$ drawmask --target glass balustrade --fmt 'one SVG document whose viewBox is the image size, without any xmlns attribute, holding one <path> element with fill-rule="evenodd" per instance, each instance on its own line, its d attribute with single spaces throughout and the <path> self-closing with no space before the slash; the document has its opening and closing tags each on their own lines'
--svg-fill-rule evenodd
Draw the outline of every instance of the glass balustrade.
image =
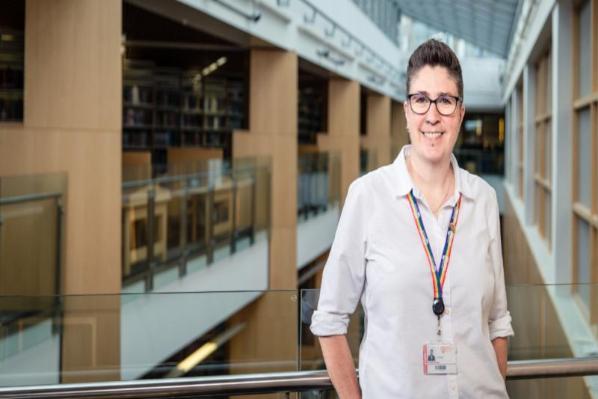
<svg viewBox="0 0 598 399">
<path fill-rule="evenodd" d="M 0 329 L 0 386 L 15 386 L 80 382 L 136 380 L 321 370 L 325 368 L 317 338 L 309 330 L 311 316 L 317 305 L 319 290 L 154 293 L 46 297 L 0 296 L 0 315 L 16 307 L 27 310 L 20 318 L 2 322 Z M 510 341 L 509 361 L 563 358 L 581 358 L 598 356 L 598 340 L 594 327 L 578 309 L 573 285 L 515 285 L 506 287 L 515 335 Z M 584 398 L 594 394 L 597 376 L 582 377 L 509 380 L 507 386 L 511 398 Z M 349 325 L 348 340 L 358 369 L 357 353 L 364 332 L 363 313 L 359 307 Z M 301 392 L 301 398 L 335 398 L 334 391 L 314 391 Z"/>
<path fill-rule="evenodd" d="M 460 167 L 467 170 L 471 173 L 479 175 L 504 175 L 504 150 L 501 146 L 493 149 L 473 148 L 455 148 L 454 153 Z"/>
<path fill-rule="evenodd" d="M 64 243 L 64 204 L 66 200 L 67 180 L 65 174 L 45 174 L 40 175 L 0 177 L 0 292 L 9 295 L 27 295 L 31 296 L 54 295 L 60 292 L 60 275 L 63 261 Z M 3 313 L 2 319 L 19 318 L 21 313 L 17 305 Z M 40 308 L 45 308 L 45 303 L 40 303 Z"/>
<path fill-rule="evenodd" d="M 123 243 L 122 247 L 123 283 L 128 293 L 155 289 L 176 279 L 255 244 L 257 238 L 265 239 L 269 228 L 270 190 L 270 166 L 266 159 L 239 159 L 232 165 L 221 160 L 215 160 L 172 170 L 164 176 L 153 179 L 134 179 L 123 182 L 122 217 Z M 128 169 L 125 176 L 139 176 L 138 170 Z"/>
<path fill-rule="evenodd" d="M 378 166 L 377 149 L 372 149 L 360 148 L 360 174 L 361 176 L 377 168 Z"/>
<path fill-rule="evenodd" d="M 336 152 L 309 152 L 298 155 L 297 205 L 298 223 L 323 213 L 339 204 L 340 196 L 340 154 Z"/>
</svg>

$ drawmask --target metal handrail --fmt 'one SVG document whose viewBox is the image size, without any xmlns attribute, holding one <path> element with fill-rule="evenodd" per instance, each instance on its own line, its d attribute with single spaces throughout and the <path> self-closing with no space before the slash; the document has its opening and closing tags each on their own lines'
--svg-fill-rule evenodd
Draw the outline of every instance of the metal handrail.
<svg viewBox="0 0 598 399">
<path fill-rule="evenodd" d="M 332 385 L 326 371 L 303 371 L 283 373 L 251 374 L 244 375 L 152 380 L 52 385 L 28 387 L 0 388 L 0 399 L 64 398 L 162 398 L 185 397 L 192 395 L 196 397 L 211 395 L 238 395 L 332 389 Z M 598 375 L 598 357 L 509 361 L 507 379 L 527 379 L 584 376 L 589 375 Z"/>
<path fill-rule="evenodd" d="M 0 198 L 0 205 L 12 205 L 21 203 L 28 202 L 40 201 L 50 199 L 58 199 L 62 197 L 62 193 L 58 192 L 51 192 L 47 193 L 43 193 L 22 195 L 9 197 L 4 197 Z"/>
</svg>

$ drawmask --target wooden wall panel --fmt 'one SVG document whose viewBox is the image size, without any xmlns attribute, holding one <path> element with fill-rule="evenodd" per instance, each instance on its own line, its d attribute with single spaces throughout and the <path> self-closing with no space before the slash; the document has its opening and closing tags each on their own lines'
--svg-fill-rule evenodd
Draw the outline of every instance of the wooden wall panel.
<svg viewBox="0 0 598 399">
<path fill-rule="evenodd" d="M 510 339 L 509 360 L 519 360 L 535 358 L 547 358 L 570 357 L 572 353 L 553 304 L 545 288 L 526 238 L 509 198 L 505 197 L 505 213 L 502 220 L 504 265 L 509 305 L 512 317 L 515 336 Z M 542 399 L 548 398 L 555 399 L 567 397 L 589 399 L 589 395 L 582 378 L 553 379 L 520 381 L 507 381 L 507 387 L 511 398 Z"/>
<path fill-rule="evenodd" d="M 121 116 L 122 92 L 121 59 L 122 2 L 118 0 L 95 1 L 91 0 L 26 0 L 24 123 L 0 128 L 0 176 L 38 175 L 52 173 L 65 173 L 67 177 L 67 195 L 65 203 L 65 249 L 62 285 L 64 294 L 118 294 L 121 288 Z M 87 296 L 89 307 L 71 314 L 70 308 L 64 308 L 61 364 L 63 382 L 119 378 L 120 297 L 106 297 L 111 303 L 109 312 Z M 89 340 L 91 329 L 70 321 L 82 314 L 94 325 L 97 339 Z M 95 374 L 99 368 L 106 372 Z M 96 352 L 96 357 L 87 356 Z M 81 370 L 85 373 L 70 373 Z"/>
<path fill-rule="evenodd" d="M 278 50 L 255 49 L 250 52 L 250 90 L 249 97 L 250 111 L 249 132 L 235 131 L 233 137 L 233 159 L 239 160 L 246 157 L 266 157 L 270 159 L 271 171 L 270 193 L 258 193 L 258 204 L 270 201 L 269 289 L 289 291 L 268 292 L 229 321 L 232 323 L 245 323 L 245 328 L 230 341 L 229 352 L 231 362 L 260 360 L 272 364 L 272 370 L 288 370 L 296 367 L 298 334 L 296 327 L 297 313 L 297 267 L 296 263 L 297 195 L 297 156 L 298 150 L 297 127 L 298 59 L 295 53 Z M 233 367 L 231 372 L 251 372 L 245 368 L 237 370 Z M 263 194 L 270 194 L 270 199 L 264 198 Z"/>
<path fill-rule="evenodd" d="M 362 138 L 362 145 L 367 149 L 371 149 L 376 151 L 376 167 L 388 164 L 390 162 L 391 148 L 391 99 L 387 96 L 376 94 L 368 94 L 367 99 L 367 117 L 366 136 Z"/>
<path fill-rule="evenodd" d="M 392 150 L 391 157 L 391 161 L 397 156 L 403 146 L 409 143 L 409 137 L 407 129 L 407 124 L 403 106 L 401 102 L 392 101 L 391 104 L 391 146 Z"/>
<path fill-rule="evenodd" d="M 296 234 L 297 127 L 298 63 L 298 59 L 295 53 L 278 50 L 253 49 L 250 55 L 250 132 L 235 132 L 233 138 L 233 159 L 251 156 L 269 157 L 271 161 L 271 203 L 270 287 L 272 289 L 296 289 L 296 246 L 294 238 Z"/>
<path fill-rule="evenodd" d="M 25 122 L 27 126 L 102 130 L 118 135 L 121 127 L 121 66 L 120 62 L 121 40 L 121 0 L 54 0 L 50 2 L 43 0 L 27 0 L 26 7 L 25 62 Z"/>
<path fill-rule="evenodd" d="M 340 153 L 341 161 L 341 178 L 340 189 L 341 203 L 344 199 L 349 186 L 359 175 L 359 118 L 360 96 L 360 87 L 358 82 L 341 79 L 330 79 L 328 86 L 328 134 L 318 134 L 318 148 L 323 151 L 332 151 Z"/>
</svg>

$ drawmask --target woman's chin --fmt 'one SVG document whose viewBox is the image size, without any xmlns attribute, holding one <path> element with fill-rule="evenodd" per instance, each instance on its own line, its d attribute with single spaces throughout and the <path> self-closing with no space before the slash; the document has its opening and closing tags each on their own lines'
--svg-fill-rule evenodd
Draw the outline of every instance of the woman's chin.
<svg viewBox="0 0 598 399">
<path fill-rule="evenodd" d="M 447 154 L 447 152 L 437 147 L 432 148 L 425 148 L 420 151 L 420 155 L 422 159 L 429 163 L 440 163 L 446 160 L 446 159 L 450 159 L 450 154 Z"/>
</svg>

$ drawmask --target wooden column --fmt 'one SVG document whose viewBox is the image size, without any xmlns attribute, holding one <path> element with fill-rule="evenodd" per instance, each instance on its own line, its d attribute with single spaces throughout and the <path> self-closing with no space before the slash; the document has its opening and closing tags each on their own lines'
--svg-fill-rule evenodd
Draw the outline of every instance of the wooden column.
<svg viewBox="0 0 598 399">
<path fill-rule="evenodd" d="M 394 160 L 404 145 L 409 144 L 409 137 L 407 128 L 407 124 L 404 112 L 403 103 L 394 101 L 391 101 L 391 146 L 392 150 L 391 157 L 391 162 Z"/>
<path fill-rule="evenodd" d="M 389 163 L 391 154 L 390 146 L 391 142 L 391 128 L 390 124 L 391 120 L 391 116 L 390 97 L 372 93 L 367 96 L 367 116 L 366 135 L 362 140 L 364 147 L 368 149 L 374 149 L 376 152 L 377 167 L 385 165 Z"/>
<path fill-rule="evenodd" d="M 296 244 L 297 136 L 298 59 L 295 53 L 277 50 L 259 50 L 251 50 L 250 71 L 250 123 L 249 132 L 236 132 L 233 139 L 233 157 L 267 156 L 271 159 L 272 178 L 271 187 L 271 236 L 270 259 L 270 289 L 296 289 Z"/>
<path fill-rule="evenodd" d="M 271 161 L 271 224 L 269 258 L 269 289 L 287 291 L 268 292 L 231 319 L 231 323 L 245 323 L 245 329 L 230 341 L 230 363 L 260 360 L 273 365 L 269 370 L 291 370 L 295 368 L 297 357 L 297 298 L 296 293 L 297 285 L 296 245 L 297 211 L 297 134 L 298 58 L 295 53 L 274 49 L 252 49 L 250 55 L 249 132 L 235 132 L 233 139 L 233 158 L 250 157 L 269 157 Z M 261 368 L 252 369 L 231 367 L 231 373 L 241 373 L 265 371 Z"/>
<path fill-rule="evenodd" d="M 65 210 L 65 259 L 61 279 L 64 294 L 120 293 L 121 285 L 120 244 L 121 174 L 121 8 L 121 0 L 94 1 L 90 0 L 26 0 L 24 122 L 0 129 L 0 175 L 66 173 L 68 182 Z M 75 307 L 69 299 L 64 304 L 64 326 L 62 342 L 62 382 L 119 378 L 120 298 L 104 298 L 101 303 L 93 298 L 79 298 Z M 64 372 L 95 369 L 113 370 L 98 376 L 82 373 L 72 377 Z"/>
<path fill-rule="evenodd" d="M 328 86 L 328 130 L 327 134 L 318 135 L 318 147 L 325 151 L 338 151 L 341 155 L 341 203 L 344 199 L 349 186 L 359 175 L 359 105 L 360 87 L 358 82 L 340 79 L 330 79 Z"/>
</svg>

